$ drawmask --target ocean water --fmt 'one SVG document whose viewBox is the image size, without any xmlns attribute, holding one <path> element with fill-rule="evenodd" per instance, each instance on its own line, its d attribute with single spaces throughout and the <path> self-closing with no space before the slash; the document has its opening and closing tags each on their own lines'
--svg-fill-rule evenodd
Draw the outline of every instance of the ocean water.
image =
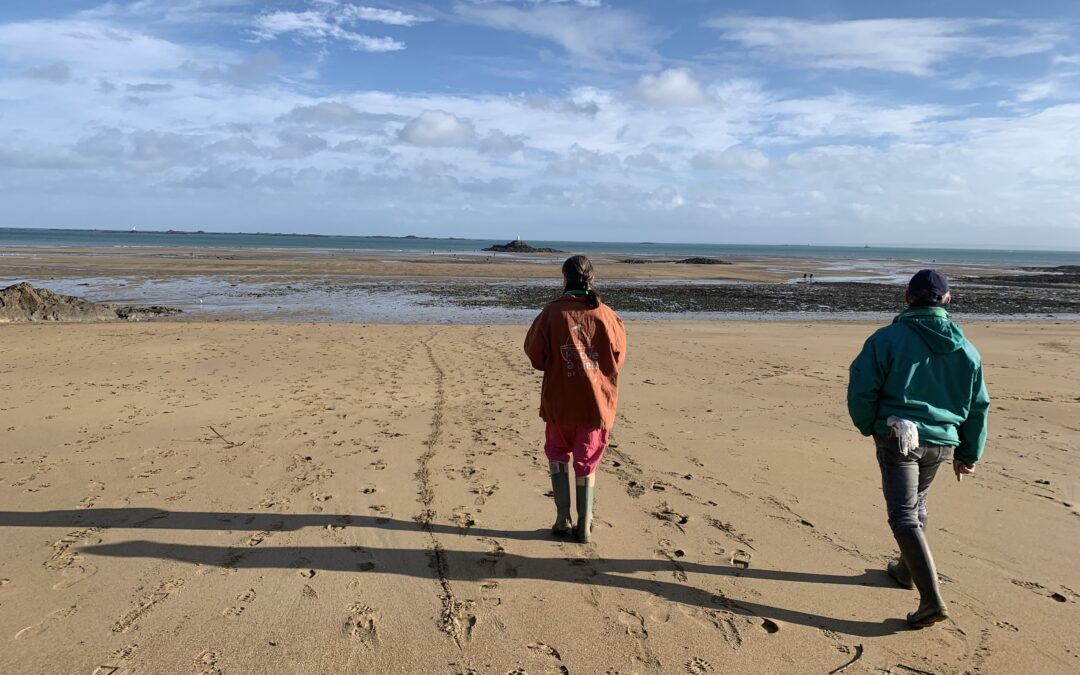
<svg viewBox="0 0 1080 675">
<path fill-rule="evenodd" d="M 762 257 L 817 260 L 852 261 L 852 272 L 861 268 L 860 261 L 905 261 L 917 264 L 940 264 L 1009 267 L 1046 267 L 1062 265 L 1080 265 L 1080 251 L 1053 251 L 978 249 L 788 245 L 749 245 L 548 241 L 526 239 L 532 246 L 553 248 L 573 253 L 652 257 L 674 257 L 705 256 L 733 260 Z M 385 237 L 288 235 L 276 234 L 179 233 L 27 228 L 0 228 L 0 247 L 68 247 L 91 248 L 136 247 L 197 248 L 257 248 L 379 251 L 401 255 L 421 255 L 431 253 L 479 254 L 481 249 L 506 240 L 401 238 Z"/>
</svg>

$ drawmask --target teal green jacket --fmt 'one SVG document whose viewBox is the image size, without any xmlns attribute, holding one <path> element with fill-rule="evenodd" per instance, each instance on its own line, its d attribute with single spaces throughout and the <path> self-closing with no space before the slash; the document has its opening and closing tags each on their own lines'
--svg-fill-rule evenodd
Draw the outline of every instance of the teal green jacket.
<svg viewBox="0 0 1080 675">
<path fill-rule="evenodd" d="M 848 391 L 848 410 L 853 423 L 863 435 L 891 436 L 886 420 L 893 415 L 912 422 L 918 427 L 920 443 L 955 446 L 954 457 L 971 465 L 982 457 L 986 439 L 989 398 L 983 379 L 980 356 L 943 307 L 908 308 L 897 316 L 891 325 L 877 330 L 865 343 L 861 352 L 851 364 Z"/>
</svg>

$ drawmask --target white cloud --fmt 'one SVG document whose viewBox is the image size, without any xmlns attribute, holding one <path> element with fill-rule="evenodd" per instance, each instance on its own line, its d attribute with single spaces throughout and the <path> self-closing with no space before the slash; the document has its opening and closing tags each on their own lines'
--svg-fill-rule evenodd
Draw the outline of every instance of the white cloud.
<svg viewBox="0 0 1080 675">
<path fill-rule="evenodd" d="M 79 18 L 97 20 L 148 21 L 178 25 L 202 23 L 211 21 L 220 23 L 224 18 L 233 18 L 237 10 L 244 8 L 250 4 L 250 0 L 136 0 L 125 2 L 110 1 L 76 14 Z"/>
<path fill-rule="evenodd" d="M 26 74 L 32 78 L 44 80 L 58 84 L 64 84 L 71 80 L 72 74 L 70 67 L 66 64 L 62 63 L 54 63 L 48 65 L 36 67 L 29 69 Z"/>
<path fill-rule="evenodd" d="M 635 169 L 658 170 L 665 168 L 662 162 L 655 154 L 648 152 L 643 152 L 629 155 L 623 159 L 624 166 Z"/>
<path fill-rule="evenodd" d="M 278 145 L 270 150 L 270 158 L 279 160 L 284 159 L 290 160 L 306 158 L 328 148 L 329 144 L 327 140 L 320 136 L 294 131 L 285 131 L 278 135 Z"/>
<path fill-rule="evenodd" d="M 174 85 L 166 83 L 139 83 L 135 84 L 129 84 L 125 87 L 127 91 L 137 93 L 161 93 L 171 91 L 175 89 Z"/>
<path fill-rule="evenodd" d="M 338 15 L 342 20 L 350 22 L 358 21 L 375 22 L 398 26 L 411 26 L 431 20 L 429 19 L 397 10 L 392 10 L 352 4 L 335 0 L 320 0 L 322 4 L 329 4 L 338 9 Z"/>
<path fill-rule="evenodd" d="M 867 69 L 927 76 L 932 75 L 936 66 L 956 57 L 1010 57 L 1050 51 L 1064 36 L 1051 25 L 1020 21 L 1007 23 L 1002 21 L 934 18 L 878 19 L 823 22 L 781 17 L 726 17 L 710 20 L 706 25 L 720 30 L 725 39 L 784 58 L 796 66 L 832 69 Z"/>
<path fill-rule="evenodd" d="M 185 187 L 199 189 L 210 189 L 221 190 L 243 188 L 251 186 L 255 181 L 258 173 L 252 168 L 234 168 L 215 166 L 192 172 L 182 180 L 181 184 Z"/>
<path fill-rule="evenodd" d="M 656 210 L 670 210 L 679 208 L 685 205 L 685 199 L 682 194 L 672 187 L 662 187 L 655 191 L 649 198 L 647 203 L 649 208 Z"/>
<path fill-rule="evenodd" d="M 280 11 L 259 15 L 254 22 L 254 33 L 257 39 L 270 40 L 285 35 L 292 35 L 312 41 L 323 42 L 335 40 L 347 43 L 356 50 L 371 52 L 385 52 L 403 50 L 407 46 L 402 42 L 390 37 L 376 37 L 356 32 L 346 28 L 359 20 L 350 10 L 335 11 L 339 6 L 322 3 L 321 7 L 300 12 Z"/>
<path fill-rule="evenodd" d="M 189 60 L 180 65 L 181 72 L 193 74 L 203 82 L 221 82 L 242 85 L 251 84 L 266 79 L 275 71 L 281 67 L 281 59 L 277 54 L 263 51 L 228 63 L 202 64 Z"/>
<path fill-rule="evenodd" d="M 495 157 L 504 158 L 524 149 L 526 137 L 522 134 L 509 135 L 498 129 L 493 129 L 479 142 L 478 149 L 481 153 Z"/>
<path fill-rule="evenodd" d="M 399 133 L 398 137 L 403 141 L 410 144 L 420 146 L 459 146 L 473 142 L 476 138 L 476 131 L 471 121 L 460 118 L 451 113 L 440 110 L 428 110 L 423 112 L 404 126 Z"/>
<path fill-rule="evenodd" d="M 567 4 L 537 4 L 530 8 L 523 8 L 498 4 L 477 5 L 460 3 L 455 6 L 455 13 L 460 17 L 483 26 L 522 33 L 554 42 L 562 47 L 574 57 L 588 64 L 596 64 L 616 56 L 649 57 L 653 55 L 655 46 L 663 34 L 637 15 L 621 10 L 604 8 L 598 9 Z"/>
<path fill-rule="evenodd" d="M 708 151 L 695 154 L 691 161 L 691 165 L 694 169 L 703 170 L 742 170 L 761 171 L 767 169 L 770 164 L 769 159 L 760 150 L 744 148 L 733 148 L 721 151 Z"/>
<path fill-rule="evenodd" d="M 360 126 L 378 128 L 388 123 L 403 120 L 402 115 L 378 114 L 362 112 L 348 104 L 340 101 L 322 101 L 312 105 L 301 105 L 295 107 L 287 113 L 278 117 L 276 121 L 294 124 L 324 128 L 344 128 Z"/>
<path fill-rule="evenodd" d="M 101 23 L 85 21 L 60 20 L 0 24 L 0 60 L 18 64 L 59 63 L 68 64 L 73 74 L 88 73 L 97 76 L 112 74 L 147 75 L 174 68 L 195 55 L 187 48 L 159 38 Z M 204 54 L 215 54 L 217 50 L 204 49 Z"/>
<path fill-rule="evenodd" d="M 795 98 L 771 102 L 761 109 L 775 118 L 775 141 L 780 140 L 845 137 L 850 138 L 871 138 L 890 135 L 895 136 L 910 136 L 927 128 L 926 123 L 936 118 L 946 117 L 957 112 L 943 106 L 925 105 L 887 106 L 845 94 L 840 94 L 819 98 Z"/>
<path fill-rule="evenodd" d="M 638 99 L 648 104 L 662 106 L 690 106 L 699 105 L 706 102 L 707 98 L 700 84 L 687 69 L 668 69 L 656 75 L 644 75 L 639 81 L 633 91 L 633 95 Z"/>
<path fill-rule="evenodd" d="M 555 175 L 570 177 L 575 176 L 620 172 L 622 168 L 621 160 L 617 155 L 586 148 L 574 144 L 565 153 L 563 157 L 548 167 L 548 172 Z"/>
</svg>

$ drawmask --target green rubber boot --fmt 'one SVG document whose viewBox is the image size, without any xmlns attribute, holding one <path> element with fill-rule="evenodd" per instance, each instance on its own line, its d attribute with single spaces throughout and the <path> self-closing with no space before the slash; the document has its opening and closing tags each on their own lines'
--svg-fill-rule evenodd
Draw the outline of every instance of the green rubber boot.
<svg viewBox="0 0 1080 675">
<path fill-rule="evenodd" d="M 575 531 L 577 539 L 580 543 L 591 543 L 592 518 L 595 482 L 595 476 L 577 477 L 576 484 L 576 501 L 578 521 Z"/>
<path fill-rule="evenodd" d="M 948 611 L 941 596 L 935 564 L 922 528 L 914 528 L 894 533 L 904 561 L 914 585 L 918 588 L 920 595 L 920 604 L 916 611 L 907 615 L 907 623 L 914 628 L 923 628 L 948 618 Z"/>
<path fill-rule="evenodd" d="M 887 564 L 886 570 L 889 576 L 903 589 L 911 590 L 915 588 L 909 571 L 902 555 Z M 918 517 L 925 537 L 928 519 L 926 513 L 920 513 Z"/>
<path fill-rule="evenodd" d="M 573 530 L 570 511 L 571 501 L 569 470 L 568 464 L 563 462 L 553 462 L 549 464 L 552 486 L 552 490 L 557 512 L 555 523 L 552 527 L 552 534 L 558 537 L 565 537 L 570 535 Z"/>
<path fill-rule="evenodd" d="M 899 558 L 888 563 L 886 570 L 889 576 L 902 588 L 910 590 L 915 588 L 903 557 Z"/>
</svg>

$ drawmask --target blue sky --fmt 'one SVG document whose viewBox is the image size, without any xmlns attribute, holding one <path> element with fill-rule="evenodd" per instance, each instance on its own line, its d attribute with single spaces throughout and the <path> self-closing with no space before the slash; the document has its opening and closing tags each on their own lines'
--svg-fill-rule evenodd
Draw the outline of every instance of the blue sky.
<svg viewBox="0 0 1080 675">
<path fill-rule="evenodd" d="M 457 0 L 446 2 L 311 0 L 121 0 L 85 2 L 5 0 L 0 15 L 0 226 L 226 230 L 595 240 L 1080 247 L 1080 2 L 763 2 L 571 0 Z"/>
</svg>

